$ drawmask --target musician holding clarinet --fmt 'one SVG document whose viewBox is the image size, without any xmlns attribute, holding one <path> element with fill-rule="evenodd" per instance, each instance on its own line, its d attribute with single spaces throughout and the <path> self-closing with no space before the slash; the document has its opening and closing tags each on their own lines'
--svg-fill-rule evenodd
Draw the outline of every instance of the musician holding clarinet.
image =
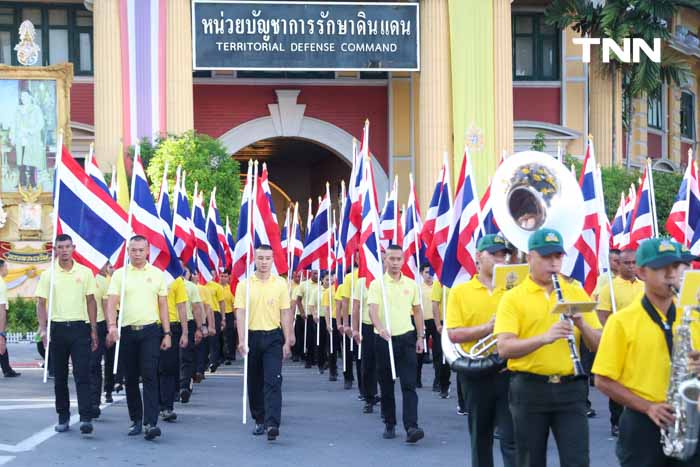
<svg viewBox="0 0 700 467">
<path fill-rule="evenodd" d="M 565 300 L 587 302 L 591 300 L 577 282 L 559 281 L 556 275 L 560 272 L 565 251 L 562 235 L 555 229 L 541 228 L 529 236 L 527 259 L 531 273 L 522 283 L 505 293 L 497 309 L 494 333 L 498 338 L 498 354 L 508 360 L 508 368 L 511 372 L 509 396 L 510 409 L 513 417 L 517 466 L 546 466 L 547 441 L 551 430 L 557 443 L 560 465 L 566 467 L 589 466 L 589 432 L 586 414 L 587 376 L 583 373 L 577 348 L 580 340 L 593 352 L 597 349 L 601 333 L 601 325 L 595 313 L 575 314 L 567 320 L 552 312 L 556 304 Z"/>
</svg>

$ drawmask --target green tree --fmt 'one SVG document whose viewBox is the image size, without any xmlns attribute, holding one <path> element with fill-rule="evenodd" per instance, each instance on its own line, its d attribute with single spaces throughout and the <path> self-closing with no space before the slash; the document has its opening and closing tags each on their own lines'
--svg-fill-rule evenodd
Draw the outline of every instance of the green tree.
<svg viewBox="0 0 700 467">
<path fill-rule="evenodd" d="M 179 165 L 186 174 L 186 187 L 191 206 L 195 182 L 198 182 L 198 189 L 203 191 L 205 198 L 205 206 L 208 205 L 210 193 L 216 186 L 216 201 L 223 224 L 228 216 L 233 227 L 237 224 L 241 195 L 240 171 L 238 162 L 232 159 L 221 142 L 209 136 L 190 131 L 178 136 L 170 136 L 158 142 L 149 161 L 146 171 L 151 181 L 151 187 L 154 197 L 158 196 L 165 163 L 168 162 L 168 178 L 171 195 L 174 187 L 176 169 Z"/>
<path fill-rule="evenodd" d="M 538 131 L 532 141 L 531 148 L 531 150 L 535 151 L 544 152 L 545 146 L 545 136 L 544 132 L 540 131 Z"/>
</svg>

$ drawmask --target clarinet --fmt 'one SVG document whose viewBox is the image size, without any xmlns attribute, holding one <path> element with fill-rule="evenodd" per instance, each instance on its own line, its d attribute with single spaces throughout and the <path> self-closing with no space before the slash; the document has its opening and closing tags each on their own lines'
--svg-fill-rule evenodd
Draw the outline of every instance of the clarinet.
<svg viewBox="0 0 700 467">
<path fill-rule="evenodd" d="M 572 333 L 567 336 L 567 341 L 569 348 L 570 354 L 574 367 L 574 375 L 579 376 L 585 374 L 579 355 L 574 334 Z M 552 281 L 553 287 L 556 292 L 558 301 L 560 303 L 564 302 L 564 300 L 557 274 L 555 272 L 552 276 Z M 566 314 L 562 313 L 560 316 L 560 320 L 567 320 L 573 327 L 574 325 L 573 320 Z"/>
</svg>

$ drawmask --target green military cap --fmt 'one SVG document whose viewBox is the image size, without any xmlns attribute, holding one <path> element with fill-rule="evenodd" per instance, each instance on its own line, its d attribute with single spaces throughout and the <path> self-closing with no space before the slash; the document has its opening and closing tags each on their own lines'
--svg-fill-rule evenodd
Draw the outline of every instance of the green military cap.
<svg viewBox="0 0 700 467">
<path fill-rule="evenodd" d="M 651 238 L 642 242 L 639 246 L 636 252 L 636 265 L 639 267 L 648 267 L 654 269 L 660 269 L 670 264 L 684 262 L 680 252 L 680 248 L 676 247 L 675 242 L 667 238 Z"/>
<path fill-rule="evenodd" d="M 502 235 L 498 234 L 486 234 L 478 241 L 477 248 L 478 251 L 486 251 L 492 253 L 499 251 L 505 251 L 510 250 L 505 239 Z"/>
<path fill-rule="evenodd" d="M 530 252 L 534 251 L 544 256 L 555 253 L 565 253 L 562 236 L 558 231 L 548 228 L 541 228 L 531 235 L 528 241 L 528 249 Z"/>
<path fill-rule="evenodd" d="M 694 261 L 700 261 L 700 257 L 693 254 L 691 252 L 688 248 L 683 245 L 679 243 L 674 241 L 676 247 L 680 256 L 681 256 L 681 261 L 688 264 Z"/>
</svg>

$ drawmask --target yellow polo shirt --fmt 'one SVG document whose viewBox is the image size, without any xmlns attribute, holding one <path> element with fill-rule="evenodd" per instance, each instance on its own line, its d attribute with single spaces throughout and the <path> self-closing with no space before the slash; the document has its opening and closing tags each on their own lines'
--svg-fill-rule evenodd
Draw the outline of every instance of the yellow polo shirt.
<svg viewBox="0 0 700 467">
<path fill-rule="evenodd" d="M 317 317 L 320 312 L 320 316 L 325 316 L 322 309 L 316 309 L 319 303 L 319 299 L 323 296 L 324 288 L 317 283 L 310 282 L 309 286 L 307 303 L 306 307 L 308 308 L 307 315 L 312 315 Z M 313 312 L 309 311 L 313 309 Z"/>
<path fill-rule="evenodd" d="M 202 301 L 198 288 L 195 284 L 190 281 L 184 281 L 186 291 L 188 300 L 186 304 L 187 316 L 188 321 L 194 319 L 193 312 L 193 304 L 201 303 Z"/>
<path fill-rule="evenodd" d="M 391 336 L 398 336 L 414 330 L 414 328 L 411 318 L 413 314 L 413 306 L 420 305 L 417 286 L 414 280 L 407 278 L 402 273 L 398 280 L 392 279 L 388 274 L 384 274 L 384 287 L 386 292 L 387 304 L 386 312 L 389 316 L 391 332 Z M 379 280 L 375 280 L 370 285 L 368 293 L 368 304 L 374 304 L 378 305 L 378 314 L 380 322 L 386 327 L 381 284 Z"/>
<path fill-rule="evenodd" d="M 318 283 L 309 279 L 301 282 L 298 288 L 297 296 L 301 301 L 303 307 L 307 316 L 310 315 L 309 311 L 307 308 L 312 305 L 311 300 L 317 293 Z"/>
<path fill-rule="evenodd" d="M 331 314 L 331 318 L 336 320 L 336 299 L 338 299 L 338 290 L 337 288 L 329 294 L 329 288 L 322 289 L 321 308 L 321 317 L 325 316 L 325 312 L 330 306 Z M 333 295 L 333 300 L 330 300 L 330 296 Z"/>
<path fill-rule="evenodd" d="M 478 280 L 477 276 L 473 276 L 469 281 L 458 285 L 452 289 L 447 305 L 447 316 L 446 325 L 448 329 L 477 326 L 485 324 L 496 315 L 496 311 L 505 291 L 502 289 L 496 289 L 491 291 Z M 475 341 L 461 343 L 462 348 L 468 352 L 477 343 Z"/>
<path fill-rule="evenodd" d="M 102 299 L 106 297 L 109 284 L 110 278 L 103 276 L 98 274 L 95 278 L 96 285 L 95 294 L 94 294 L 97 306 L 97 322 L 101 322 L 105 320 L 104 310 L 102 304 Z"/>
<path fill-rule="evenodd" d="M 545 290 L 533 281 L 529 275 L 521 284 L 505 292 L 498 306 L 494 330 L 494 334 L 512 333 L 522 340 L 546 333 L 560 319 L 560 315 L 551 312 L 557 302 L 557 296 L 555 291 L 548 295 Z M 511 371 L 526 372 L 543 375 L 570 375 L 574 373 L 573 364 L 566 339 L 559 339 L 553 343 L 543 346 L 522 358 L 512 358 L 508 360 L 508 367 Z M 561 278 L 559 279 L 564 299 L 568 301 L 590 301 L 589 297 L 577 282 L 570 283 Z M 596 313 L 584 313 L 584 319 L 593 329 L 600 329 L 601 325 Z M 574 326 L 574 334 L 578 347 L 580 339 L 580 331 Z"/>
<path fill-rule="evenodd" d="M 222 285 L 223 294 L 225 306 L 225 314 L 229 314 L 233 312 L 233 308 L 234 296 L 230 289 L 230 286 L 226 285 Z"/>
<path fill-rule="evenodd" d="M 628 281 L 619 276 L 614 278 L 612 282 L 615 297 L 616 309 L 618 311 L 626 307 L 634 301 L 639 295 L 644 293 L 645 286 L 641 280 Z M 607 281 L 600 287 L 598 299 L 599 303 L 597 307 L 599 310 L 612 312 L 612 308 L 609 283 Z"/>
<path fill-rule="evenodd" d="M 214 312 L 221 312 L 220 307 L 220 302 L 224 300 L 224 292 L 222 286 L 216 282 L 210 281 L 204 286 L 210 291 L 211 297 L 211 307 Z"/>
<path fill-rule="evenodd" d="M 652 320 L 641 305 L 641 298 L 609 317 L 605 325 L 592 370 L 594 374 L 604 376 L 616 381 L 643 399 L 655 403 L 665 402 L 670 378 L 671 364 L 663 332 Z M 695 321 L 690 324 L 693 348 L 700 348 L 700 322 Z M 674 326 L 674 333 L 681 320 L 683 309 L 677 309 Z M 666 317 L 656 310 L 663 322 L 666 322 Z"/>
<path fill-rule="evenodd" d="M 429 285 L 424 282 L 421 282 L 422 302 L 423 319 L 426 321 L 429 320 L 434 319 L 432 308 L 432 296 L 433 284 Z"/>
<path fill-rule="evenodd" d="M 212 299 L 210 290 L 204 285 L 200 284 L 197 284 L 196 286 L 199 293 L 200 297 L 202 303 L 207 306 L 212 307 Z"/>
<path fill-rule="evenodd" d="M 170 322 L 180 322 L 179 316 L 177 312 L 177 304 L 186 303 L 188 299 L 183 277 L 179 277 L 169 285 L 167 298 L 169 317 Z"/>
<path fill-rule="evenodd" d="M 56 260 L 54 271 L 54 290 L 52 308 L 50 312 L 51 320 L 56 322 L 77 321 L 89 322 L 86 296 L 95 294 L 96 284 L 92 271 L 74 261 L 71 270 L 63 270 Z M 47 300 L 47 307 L 50 291 L 50 268 L 41 273 L 35 294 L 36 296 Z"/>
<path fill-rule="evenodd" d="M 249 330 L 254 331 L 258 330 L 267 331 L 276 329 L 281 327 L 281 310 L 290 308 L 289 294 L 286 280 L 280 276 L 272 275 L 266 280 L 261 280 L 255 274 L 237 285 L 234 305 L 235 309 L 246 309 L 246 282 L 250 280 L 249 294 L 250 305 L 249 316 Z"/>
<path fill-rule="evenodd" d="M 354 307 L 354 300 L 361 301 L 360 308 L 362 323 L 372 325 L 369 315 L 369 310 L 367 301 L 368 295 L 368 291 L 365 285 L 365 279 L 356 276 L 354 283 L 354 295 L 352 289 L 352 283 L 349 283 L 349 287 L 341 292 L 343 298 L 351 299 L 348 303 L 349 311 Z"/>
<path fill-rule="evenodd" d="M 348 308 L 347 313 L 349 317 L 352 315 L 352 301 L 351 299 L 353 286 L 357 289 L 359 282 L 358 270 L 356 268 L 353 273 L 348 273 L 344 276 L 343 283 L 338 289 L 336 300 L 348 300 Z"/>
<path fill-rule="evenodd" d="M 124 303 L 120 306 L 120 312 L 124 314 L 122 320 L 122 326 L 137 325 L 147 325 L 160 321 L 158 297 L 167 297 L 168 293 L 163 272 L 147 262 L 143 268 L 137 269 L 131 263 L 127 267 Z M 108 295 L 114 295 L 120 297 L 125 268 L 121 268 L 114 272 L 108 290 Z"/>
<path fill-rule="evenodd" d="M 442 315 L 443 313 L 442 303 L 443 297 L 443 286 L 438 280 L 434 280 L 433 285 L 431 291 L 431 301 L 440 304 L 439 308 L 441 315 L 440 320 L 442 323 L 443 319 Z M 451 290 L 449 287 L 445 287 L 445 298 L 446 304 L 449 303 L 449 298 Z"/>
<path fill-rule="evenodd" d="M 293 309 L 295 316 L 299 316 L 299 309 L 297 305 L 297 300 L 299 292 L 298 288 L 300 284 L 296 283 L 297 282 L 292 281 L 289 288 L 290 294 L 290 305 Z"/>
</svg>

